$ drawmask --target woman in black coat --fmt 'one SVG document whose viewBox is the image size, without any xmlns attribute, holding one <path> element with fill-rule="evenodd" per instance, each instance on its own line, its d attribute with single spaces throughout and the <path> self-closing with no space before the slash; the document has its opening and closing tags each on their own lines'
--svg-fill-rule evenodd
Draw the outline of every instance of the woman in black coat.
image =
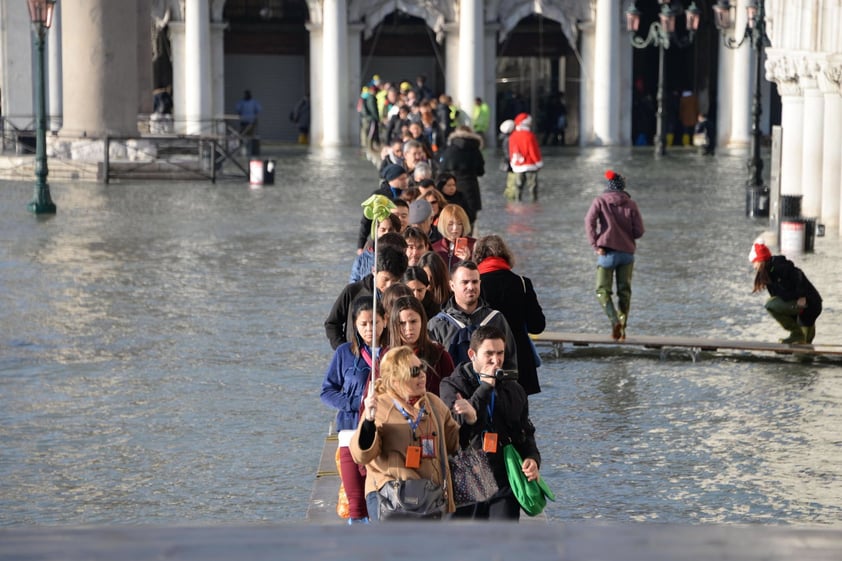
<svg viewBox="0 0 842 561">
<path fill-rule="evenodd" d="M 498 310 L 505 317 L 515 338 L 517 350 L 518 380 L 528 395 L 539 393 L 540 389 L 537 373 L 537 359 L 534 347 L 528 334 L 540 334 L 546 328 L 546 320 L 530 279 L 512 272 L 514 258 L 504 241 L 498 235 L 490 235 L 481 238 L 476 242 L 473 255 L 481 275 L 480 280 L 481 296 L 491 308 Z"/>
<path fill-rule="evenodd" d="M 766 310 L 783 328 L 790 332 L 789 336 L 779 341 L 785 344 L 811 344 L 816 334 L 815 323 L 822 311 L 822 298 L 817 290 L 802 271 L 783 255 L 774 256 L 764 243 L 755 243 L 750 253 L 749 258 L 756 272 L 753 293 L 767 290 L 770 297 L 765 304 Z"/>
<path fill-rule="evenodd" d="M 460 126 L 449 136 L 446 149 L 441 153 L 440 173 L 452 173 L 455 177 L 458 191 L 463 194 L 465 201 L 465 210 L 469 217 L 471 224 L 475 223 L 478 212 L 482 209 L 481 195 L 478 178 L 484 175 L 484 159 L 481 151 L 482 147 L 482 138 L 473 132 L 470 127 Z"/>
</svg>

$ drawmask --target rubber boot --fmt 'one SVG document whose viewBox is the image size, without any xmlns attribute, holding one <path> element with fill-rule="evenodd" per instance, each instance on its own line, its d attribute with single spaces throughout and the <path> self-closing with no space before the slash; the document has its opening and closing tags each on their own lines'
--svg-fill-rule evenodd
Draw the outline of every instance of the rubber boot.
<svg viewBox="0 0 842 561">
<path fill-rule="evenodd" d="M 515 202 L 519 200 L 519 192 L 517 184 L 517 175 L 513 172 L 508 172 L 506 179 L 506 186 L 504 192 L 504 197 L 509 201 Z"/>
<path fill-rule="evenodd" d="M 614 273 L 614 269 L 608 269 L 598 266 L 596 277 L 596 296 L 612 325 L 612 339 L 619 340 L 622 333 L 622 326 L 616 312 L 612 297 L 612 293 L 611 289 L 613 280 Z"/>
<path fill-rule="evenodd" d="M 626 337 L 626 328 L 628 313 L 619 312 L 618 319 L 620 327 L 619 332 L 619 337 L 616 338 L 620 341 L 624 341 Z"/>
<path fill-rule="evenodd" d="M 619 311 L 618 318 L 621 325 L 621 330 L 619 340 L 625 340 L 626 326 L 630 308 L 631 292 L 631 285 L 633 274 L 634 262 L 620 266 L 615 269 L 618 302 L 617 306 Z"/>
<path fill-rule="evenodd" d="M 781 343 L 788 344 L 804 343 L 804 336 L 797 321 L 797 314 L 799 310 L 794 301 L 789 302 L 777 297 L 772 297 L 766 302 L 765 307 L 769 314 L 785 329 L 790 332 L 790 336 L 780 340 Z"/>
<path fill-rule="evenodd" d="M 804 341 L 806 344 L 811 344 L 815 336 L 815 326 L 811 326 L 809 327 L 800 327 L 803 335 Z"/>
</svg>

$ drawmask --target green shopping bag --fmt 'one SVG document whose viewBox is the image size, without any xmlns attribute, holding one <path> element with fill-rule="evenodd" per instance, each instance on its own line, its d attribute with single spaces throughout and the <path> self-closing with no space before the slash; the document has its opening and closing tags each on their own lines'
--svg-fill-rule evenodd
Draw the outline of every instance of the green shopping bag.
<svg viewBox="0 0 842 561">
<path fill-rule="evenodd" d="M 528 481 L 522 470 L 523 461 L 519 453 L 512 444 L 507 444 L 503 449 L 504 458 L 508 479 L 515 496 L 526 514 L 530 516 L 535 516 L 541 513 L 546 505 L 546 498 L 555 502 L 555 496 L 541 477 L 534 481 Z"/>
</svg>

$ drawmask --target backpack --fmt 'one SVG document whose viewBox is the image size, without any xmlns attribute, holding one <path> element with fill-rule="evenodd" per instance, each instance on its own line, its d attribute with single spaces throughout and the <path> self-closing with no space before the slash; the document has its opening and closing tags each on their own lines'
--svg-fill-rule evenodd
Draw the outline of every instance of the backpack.
<svg viewBox="0 0 842 561">
<path fill-rule="evenodd" d="M 464 362 L 470 361 L 467 352 L 470 346 L 470 340 L 473 333 L 478 327 L 487 325 L 499 312 L 493 309 L 479 324 L 469 325 L 465 324 L 446 312 L 442 311 L 437 314 L 437 317 L 441 317 L 449 321 L 459 328 L 451 341 L 447 349 L 456 366 Z"/>
</svg>

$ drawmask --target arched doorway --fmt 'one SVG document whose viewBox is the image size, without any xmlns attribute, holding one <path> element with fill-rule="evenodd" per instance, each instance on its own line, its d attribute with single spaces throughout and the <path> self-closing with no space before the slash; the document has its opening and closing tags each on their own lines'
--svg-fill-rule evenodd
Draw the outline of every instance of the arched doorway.
<svg viewBox="0 0 842 561">
<path fill-rule="evenodd" d="M 265 0 L 258 2 L 247 0 L 226 0 L 223 16 L 228 25 L 225 35 L 225 113 L 232 113 L 234 106 L 246 88 L 263 104 L 258 132 L 263 138 L 288 142 L 296 141 L 298 133 L 296 126 L 289 119 L 289 113 L 309 90 L 310 61 L 309 56 L 309 33 L 305 27 L 310 15 L 305 0 Z"/>
<path fill-rule="evenodd" d="M 667 145 L 689 143 L 696 115 L 701 112 L 708 114 L 711 121 L 715 123 L 719 37 L 711 19 L 712 11 L 709 1 L 699 0 L 695 3 L 700 10 L 702 21 L 691 42 L 686 27 L 685 5 L 678 1 L 672 3 L 672 9 L 676 11 L 675 34 L 670 46 L 664 53 L 664 133 L 667 137 Z M 632 105 L 631 140 L 636 145 L 652 145 L 655 132 L 657 100 L 659 78 L 658 71 L 659 47 L 633 48 L 632 85 Z M 637 0 L 637 6 L 641 14 L 639 37 L 645 38 L 653 22 L 657 21 L 661 6 L 658 0 Z"/>
<path fill-rule="evenodd" d="M 445 83 L 443 49 L 437 42 L 435 35 L 423 19 L 400 11 L 395 11 L 385 17 L 368 36 L 364 36 L 361 49 L 361 71 L 359 88 L 376 74 L 384 82 L 390 82 L 396 85 L 406 81 L 415 86 L 417 76 L 423 76 L 428 87 L 437 95 L 444 92 Z"/>
<path fill-rule="evenodd" d="M 539 14 L 532 14 L 520 20 L 498 45 L 496 70 L 497 106 L 496 117 L 498 125 L 504 120 L 513 118 L 519 112 L 531 112 L 536 123 L 536 132 L 542 140 L 552 127 L 551 121 L 557 120 L 556 102 L 559 93 L 563 94 L 563 101 L 567 109 L 568 125 L 565 143 L 575 142 L 578 135 L 578 121 L 571 107 L 578 107 L 579 87 L 579 62 L 559 23 Z"/>
</svg>

